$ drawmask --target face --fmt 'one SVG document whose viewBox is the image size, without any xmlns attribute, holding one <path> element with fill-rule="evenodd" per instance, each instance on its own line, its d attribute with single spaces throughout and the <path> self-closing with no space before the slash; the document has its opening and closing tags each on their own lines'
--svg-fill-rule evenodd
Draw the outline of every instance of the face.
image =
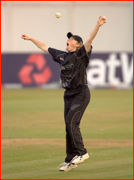
<svg viewBox="0 0 134 180">
<path fill-rule="evenodd" d="M 66 50 L 70 52 L 76 51 L 77 47 L 81 46 L 80 45 L 80 43 L 78 43 L 73 37 L 69 37 L 71 38 L 67 40 L 67 43 Z"/>
</svg>

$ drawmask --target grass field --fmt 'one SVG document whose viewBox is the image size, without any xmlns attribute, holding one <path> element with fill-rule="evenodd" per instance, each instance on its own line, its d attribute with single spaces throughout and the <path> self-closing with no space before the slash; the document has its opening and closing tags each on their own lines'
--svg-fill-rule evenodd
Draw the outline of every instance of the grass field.
<svg viewBox="0 0 134 180">
<path fill-rule="evenodd" d="M 54 90 L 32 89 L 10 90 L 1 89 L 1 94 L 1 120 L 1 134 L 2 138 L 1 143 L 1 177 L 4 179 L 133 179 L 133 119 L 132 100 L 133 94 L 132 90 L 91 90 L 91 101 L 85 112 L 81 122 L 81 130 L 83 137 L 85 146 L 87 149 L 90 156 L 88 160 L 81 164 L 75 169 L 68 172 L 59 172 L 58 165 L 64 162 L 65 154 L 65 128 L 63 116 L 64 107 L 63 100 L 63 96 L 64 90 Z"/>
</svg>

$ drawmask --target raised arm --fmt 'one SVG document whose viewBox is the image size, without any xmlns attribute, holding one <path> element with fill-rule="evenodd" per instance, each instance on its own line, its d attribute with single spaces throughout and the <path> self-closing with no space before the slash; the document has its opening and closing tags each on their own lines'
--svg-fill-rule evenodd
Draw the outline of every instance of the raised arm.
<svg viewBox="0 0 134 180">
<path fill-rule="evenodd" d="M 48 50 L 49 46 L 48 45 L 33 38 L 26 34 L 23 34 L 21 38 L 25 40 L 29 40 L 33 42 L 36 46 L 47 53 L 49 53 Z"/>
<path fill-rule="evenodd" d="M 98 19 L 97 23 L 93 30 L 91 32 L 89 36 L 89 37 L 84 44 L 86 51 L 87 52 L 89 52 L 90 48 L 92 44 L 93 39 L 94 39 L 97 34 L 100 27 L 101 26 L 105 23 L 106 23 L 106 17 L 104 16 L 100 16 Z"/>
</svg>

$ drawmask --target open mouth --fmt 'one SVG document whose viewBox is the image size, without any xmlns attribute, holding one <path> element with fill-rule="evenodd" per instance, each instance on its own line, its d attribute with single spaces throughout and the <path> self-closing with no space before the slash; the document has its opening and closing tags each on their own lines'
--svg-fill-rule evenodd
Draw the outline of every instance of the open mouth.
<svg viewBox="0 0 134 180">
<path fill-rule="evenodd" d="M 67 46 L 69 46 L 69 43 L 67 43 Z"/>
</svg>

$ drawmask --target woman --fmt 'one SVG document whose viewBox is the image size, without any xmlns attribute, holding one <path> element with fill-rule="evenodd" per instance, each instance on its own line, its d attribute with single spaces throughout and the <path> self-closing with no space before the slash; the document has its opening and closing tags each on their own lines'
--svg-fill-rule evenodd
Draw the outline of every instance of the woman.
<svg viewBox="0 0 134 180">
<path fill-rule="evenodd" d="M 39 41 L 27 35 L 26 34 L 22 35 L 22 39 L 31 41 L 39 48 L 47 53 L 50 53 L 55 61 L 58 62 L 61 68 L 61 74 L 60 74 L 62 86 L 65 90 L 64 95 L 64 114 L 66 129 L 66 155 L 65 161 L 60 169 L 62 171 L 68 171 L 72 169 L 77 167 L 77 163 L 78 164 L 89 158 L 89 156 L 86 149 L 85 150 L 79 127 L 82 116 L 87 106 L 90 101 L 90 93 L 89 89 L 87 85 L 87 80 L 86 69 L 88 65 L 92 49 L 92 42 L 96 35 L 101 25 L 107 22 L 105 16 L 100 16 L 95 27 L 91 32 L 86 42 L 83 45 L 83 41 L 80 36 L 74 35 L 70 32 L 67 35 L 68 39 L 66 48 L 67 52 L 54 49 L 50 47 L 46 44 Z"/>
</svg>

